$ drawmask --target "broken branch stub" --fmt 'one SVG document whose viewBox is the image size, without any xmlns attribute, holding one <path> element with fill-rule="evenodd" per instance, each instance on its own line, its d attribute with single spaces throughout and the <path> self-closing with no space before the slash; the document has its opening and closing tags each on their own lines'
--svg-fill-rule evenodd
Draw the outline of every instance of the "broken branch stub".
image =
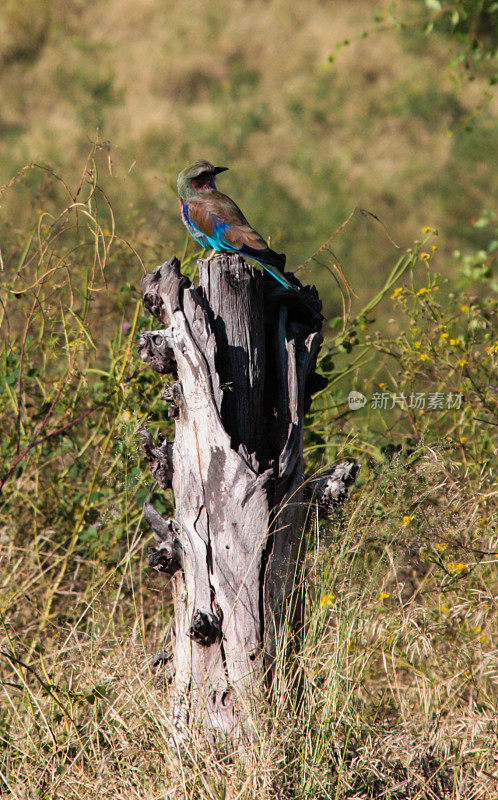
<svg viewBox="0 0 498 800">
<path fill-rule="evenodd" d="M 174 355 L 174 349 L 172 345 L 171 334 L 170 330 L 161 330 L 141 333 L 138 348 L 139 354 L 143 361 L 148 362 L 153 369 L 161 374 L 171 374 L 176 378 L 176 363 Z"/>
<path fill-rule="evenodd" d="M 175 520 L 163 518 L 150 503 L 146 503 L 143 510 L 145 519 L 150 525 L 153 530 L 156 546 L 149 551 L 148 561 L 149 565 L 158 571 L 171 575 L 175 574 L 181 568 L 182 562 L 182 550 L 179 535 L 179 529 Z"/>
<path fill-rule="evenodd" d="M 140 356 L 161 374 L 173 374 L 177 382 L 162 394 L 171 405 L 175 424 L 175 440 L 154 445 L 149 431 L 140 432 L 152 473 L 162 488 L 172 487 L 175 499 L 175 521 L 165 520 L 149 505 L 144 511 L 159 543 L 152 557 L 155 567 L 162 563 L 172 577 L 175 612 L 173 646 L 175 674 L 172 691 L 172 717 L 178 734 L 199 720 L 213 741 L 252 733 L 251 703 L 272 672 L 272 663 L 284 628 L 303 554 L 302 533 L 306 507 L 303 455 L 303 423 L 313 392 L 323 388 L 325 379 L 314 371 L 321 343 L 321 305 L 315 287 L 303 287 L 299 293 L 287 291 L 236 255 L 222 254 L 213 259 L 199 261 L 199 289 L 195 289 L 180 271 L 179 261 L 173 258 L 142 279 L 145 305 L 165 329 L 140 335 Z M 299 604 L 293 602 L 295 626 L 299 626 Z"/>
<path fill-rule="evenodd" d="M 149 467 L 153 476 L 161 488 L 165 490 L 171 488 L 173 472 L 173 444 L 167 441 L 164 437 L 160 437 L 160 443 L 158 447 L 154 446 L 151 433 L 145 428 L 139 430 L 146 459 L 149 463 Z"/>
<path fill-rule="evenodd" d="M 307 478 L 305 489 L 305 496 L 311 501 L 316 503 L 318 507 L 319 513 L 323 516 L 327 515 L 332 509 L 344 504 L 347 498 L 350 486 L 353 485 L 360 470 L 360 466 L 352 462 L 343 462 L 320 474 Z"/>
</svg>

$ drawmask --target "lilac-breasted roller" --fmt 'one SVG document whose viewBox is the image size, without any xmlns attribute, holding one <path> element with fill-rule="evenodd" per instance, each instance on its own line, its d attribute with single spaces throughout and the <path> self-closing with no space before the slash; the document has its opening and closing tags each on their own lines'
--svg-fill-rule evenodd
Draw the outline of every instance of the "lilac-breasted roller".
<svg viewBox="0 0 498 800">
<path fill-rule="evenodd" d="M 181 171 L 178 176 L 178 192 L 182 221 L 191 235 L 205 248 L 212 248 L 219 252 L 233 252 L 248 256 L 256 261 L 287 289 L 296 289 L 283 274 L 286 257 L 270 249 L 262 236 L 252 228 L 237 205 L 226 195 L 216 190 L 215 176 L 226 170 L 226 167 L 214 167 L 209 161 L 201 160 Z"/>
</svg>

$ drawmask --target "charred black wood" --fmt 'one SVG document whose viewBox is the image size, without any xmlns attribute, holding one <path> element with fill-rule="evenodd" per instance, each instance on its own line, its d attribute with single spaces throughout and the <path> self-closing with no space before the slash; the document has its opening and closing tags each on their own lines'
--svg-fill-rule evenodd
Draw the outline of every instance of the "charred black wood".
<svg viewBox="0 0 498 800">
<path fill-rule="evenodd" d="M 149 549 L 148 560 L 148 565 L 159 572 L 169 575 L 174 575 L 181 567 L 181 553 L 180 548 L 175 549 L 170 543 L 161 543 L 158 547 Z"/>
<path fill-rule="evenodd" d="M 173 653 L 161 650 L 158 650 L 151 659 L 150 666 L 152 672 L 155 673 L 162 669 L 165 665 L 170 664 L 173 660 Z"/>
<path fill-rule="evenodd" d="M 221 641 L 222 635 L 222 631 L 221 622 L 219 618 L 216 614 L 208 613 L 199 610 L 195 610 L 189 630 L 189 635 L 193 641 L 205 647 L 207 647 L 217 642 Z"/>
<path fill-rule="evenodd" d="M 183 397 L 180 384 L 176 383 L 165 388 L 161 395 L 161 399 L 165 402 L 170 404 L 168 411 L 168 417 L 175 419 L 179 416 L 183 403 Z"/>
<path fill-rule="evenodd" d="M 176 361 L 171 336 L 171 331 L 168 329 L 164 330 L 150 331 L 141 333 L 138 347 L 138 351 L 141 359 L 149 364 L 154 370 L 160 374 L 172 374 L 175 379 L 177 375 Z"/>
</svg>

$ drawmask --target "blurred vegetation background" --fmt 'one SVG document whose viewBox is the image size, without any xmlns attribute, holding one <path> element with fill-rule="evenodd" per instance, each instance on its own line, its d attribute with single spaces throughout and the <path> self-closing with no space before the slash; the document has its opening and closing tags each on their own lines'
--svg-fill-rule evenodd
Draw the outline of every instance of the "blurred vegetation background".
<svg viewBox="0 0 498 800">
<path fill-rule="evenodd" d="M 486 800 L 494 798 L 496 537 L 497 302 L 496 295 L 498 129 L 496 125 L 498 3 L 488 0 L 333 0 L 218 0 L 111 0 L 4 0 L 0 8 L 0 623 L 3 704 L 0 709 L 0 783 L 13 798 L 256 797 L 415 800 Z M 187 774 L 168 756 L 167 703 L 149 669 L 151 653 L 169 644 L 171 602 L 166 583 L 145 566 L 151 536 L 141 517 L 145 499 L 171 514 L 173 497 L 156 490 L 137 445 L 137 427 L 175 435 L 160 396 L 162 381 L 137 358 L 137 334 L 153 325 L 141 308 L 140 276 L 176 252 L 185 272 L 195 280 L 196 243 L 187 240 L 176 209 L 176 172 L 201 157 L 231 168 L 218 182 L 277 249 L 287 252 L 289 270 L 318 287 L 324 303 L 326 339 L 319 364 L 330 385 L 317 396 L 306 423 L 305 452 L 309 471 L 353 456 L 363 467 L 350 504 L 327 521 L 312 519 L 306 577 L 308 628 L 299 663 L 305 700 L 297 713 L 283 682 L 261 717 L 260 735 L 244 765 L 219 764 L 192 743 Z M 368 403 L 355 412 L 346 403 L 350 389 L 365 393 Z M 420 394 L 439 396 L 433 408 L 409 403 Z M 383 392 L 389 396 L 386 409 L 371 405 Z"/>
<path fill-rule="evenodd" d="M 490 82 L 496 67 L 487 56 L 477 60 L 466 35 L 470 21 L 441 14 L 442 3 L 417 0 L 382 5 L 374 0 L 287 2 L 283 0 L 235 1 L 167 0 L 4 0 L 0 14 L 0 133 L 0 183 L 5 183 L 30 160 L 48 164 L 70 184 L 78 179 L 92 140 L 105 144 L 99 178 L 109 196 L 123 232 L 131 236 L 148 263 L 182 247 L 184 236 L 176 206 L 176 175 L 184 165 L 202 157 L 231 168 L 219 185 L 237 200 L 256 228 L 287 253 L 289 270 L 303 263 L 358 206 L 376 214 L 404 249 L 427 223 L 439 230 L 441 269 L 451 275 L 453 250 L 483 244 L 483 232 L 468 223 L 492 205 L 497 172 L 490 166 L 498 161 L 498 132 L 491 112 L 498 104 Z M 361 302 L 381 285 L 395 254 L 381 227 L 358 214 L 334 241 L 334 250 Z M 3 199 L 2 240 L 9 239 L 9 228 L 27 224 L 42 177 L 34 170 L 22 182 L 23 190 Z M 331 277 L 313 263 L 301 277 L 318 283 L 329 313 L 339 304 Z M 496 37 L 495 11 L 479 15 L 480 38 L 489 48 Z M 135 265 L 121 272 L 118 280 L 138 281 Z M 482 6 L 480 2 L 446 3 L 449 8 Z M 437 28 L 427 33 L 428 19 Z M 457 32 L 449 38 L 441 28 Z"/>
</svg>

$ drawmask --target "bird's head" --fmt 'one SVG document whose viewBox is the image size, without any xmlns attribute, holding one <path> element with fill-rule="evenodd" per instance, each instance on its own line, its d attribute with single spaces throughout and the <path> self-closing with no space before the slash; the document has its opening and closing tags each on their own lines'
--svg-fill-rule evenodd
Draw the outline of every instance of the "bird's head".
<svg viewBox="0 0 498 800">
<path fill-rule="evenodd" d="M 215 181 L 215 176 L 229 168 L 225 167 L 214 167 L 212 163 L 204 160 L 201 160 L 186 168 L 179 173 L 177 182 L 178 188 L 178 195 L 183 200 L 187 200 L 205 192 L 216 190 Z"/>
</svg>

